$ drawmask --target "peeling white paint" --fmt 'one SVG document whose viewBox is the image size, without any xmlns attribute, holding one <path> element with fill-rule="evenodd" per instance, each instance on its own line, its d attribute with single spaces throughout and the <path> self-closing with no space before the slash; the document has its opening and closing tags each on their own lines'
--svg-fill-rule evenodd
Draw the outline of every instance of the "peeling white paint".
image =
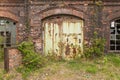
<svg viewBox="0 0 120 80">
<path fill-rule="evenodd" d="M 65 17 L 61 17 L 58 19 L 50 19 L 50 20 L 48 19 L 43 22 L 44 32 L 44 52 L 46 55 L 50 53 L 51 54 L 56 54 L 57 56 L 68 57 L 72 57 L 78 54 L 78 53 L 82 53 L 83 51 L 83 20 L 75 18 L 71 17 L 73 18 L 66 16 L 68 17 L 63 16 Z"/>
</svg>

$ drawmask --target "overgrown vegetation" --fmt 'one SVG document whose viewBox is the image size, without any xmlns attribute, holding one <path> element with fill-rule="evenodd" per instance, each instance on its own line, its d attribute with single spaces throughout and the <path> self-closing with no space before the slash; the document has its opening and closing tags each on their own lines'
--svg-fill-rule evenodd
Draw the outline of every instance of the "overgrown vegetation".
<svg viewBox="0 0 120 80">
<path fill-rule="evenodd" d="M 110 54 L 100 57 L 96 58 L 93 60 L 87 60 L 82 58 L 80 59 L 75 60 L 77 59 L 67 62 L 67 68 L 69 68 L 69 69 L 77 71 L 77 70 L 80 71 L 78 70 L 82 71 L 85 71 L 86 73 L 97 74 L 104 74 L 106 78 L 107 77 L 109 80 L 110 78 L 114 80 L 119 80 L 120 78 L 119 74 L 120 66 L 120 55 L 119 54 L 111 53 L 113 54 L 108 53 Z"/>
<path fill-rule="evenodd" d="M 91 8 L 91 12 L 93 12 L 89 15 L 91 15 L 91 28 L 90 26 L 91 31 L 89 32 L 91 33 L 90 37 L 91 35 L 89 43 L 84 46 L 84 53 L 86 58 L 89 58 L 94 59 L 94 58 L 103 56 L 104 52 L 105 44 L 105 40 L 101 31 L 102 27 L 101 17 L 102 13 L 101 13 L 103 8 L 103 4 L 101 0 L 93 0 L 93 6 Z"/>
<path fill-rule="evenodd" d="M 23 65 L 20 67 L 19 67 L 18 71 L 22 72 L 24 76 L 28 76 L 25 74 L 29 74 L 29 72 L 36 70 L 44 66 L 45 66 L 46 61 L 44 57 L 39 54 L 35 52 L 33 42 L 29 41 L 25 41 L 21 43 L 18 47 L 18 48 L 21 52 L 23 57 L 22 62 Z"/>
<path fill-rule="evenodd" d="M 4 53 L 4 49 L 2 45 L 1 44 L 3 43 L 4 39 L 1 35 L 0 37 L 0 61 L 3 61 Z"/>
<path fill-rule="evenodd" d="M 111 62 L 114 66 L 119 67 L 120 67 L 120 55 L 118 54 L 119 55 L 115 55 L 115 53 L 110 53 L 110 54 L 105 56 L 106 60 L 107 61 Z"/>
<path fill-rule="evenodd" d="M 96 58 L 92 60 L 87 60 L 84 58 L 82 58 L 78 57 L 72 60 L 67 61 L 63 60 L 60 60 L 51 55 L 46 57 L 42 56 L 34 51 L 34 47 L 32 42 L 30 41 L 26 42 L 26 41 L 20 44 L 18 48 L 23 54 L 23 65 L 18 68 L 17 71 L 21 73 L 24 80 L 29 80 L 31 79 L 36 80 L 40 78 L 40 80 L 48 79 L 49 80 L 57 79 L 58 77 L 62 80 L 66 79 L 67 76 L 67 79 L 70 79 L 69 75 L 70 76 L 71 74 L 71 78 L 74 78 L 75 80 L 84 79 L 95 79 L 102 80 L 100 79 L 111 80 L 109 79 L 116 80 L 120 80 L 120 75 L 119 77 L 120 71 L 120 55 L 118 54 L 113 53 L 100 57 Z M 11 73 L 13 74 L 4 74 L 3 72 L 1 73 L 0 74 L 0 79 L 5 80 L 6 80 L 19 79 L 15 77 L 18 75 Z M 78 77 L 79 75 L 79 79 Z M 48 64 L 50 65 L 47 65 Z"/>
<path fill-rule="evenodd" d="M 89 46 L 88 45 L 86 46 L 85 44 L 84 53 L 85 57 L 88 58 L 92 58 L 99 57 L 103 56 L 104 52 L 105 43 L 105 39 L 100 37 L 98 37 L 98 33 L 96 32 L 94 32 L 93 39 L 92 37 L 91 42 Z"/>
<path fill-rule="evenodd" d="M 20 80 L 18 79 L 22 80 L 24 79 L 25 80 L 45 80 L 43 79 L 50 80 L 55 80 L 53 79 L 63 80 L 67 79 L 68 80 L 72 79 L 75 80 L 102 80 L 100 79 L 107 80 L 120 80 L 120 64 L 116 65 L 119 61 L 120 59 L 120 55 L 118 54 L 112 53 L 107 55 L 106 55 L 102 57 L 97 58 L 93 60 L 87 60 L 82 58 L 78 58 L 73 60 L 67 61 L 55 61 L 57 60 L 53 61 L 50 60 L 48 61 L 52 63 L 50 64 L 33 71 L 29 70 L 32 72 L 31 74 L 27 71 L 29 71 L 28 67 L 27 69 L 22 67 L 21 69 L 18 69 L 20 73 L 19 73 L 15 71 L 16 72 L 5 73 L 3 69 L 3 67 L 2 69 L 0 65 L 0 80 Z M 23 79 L 21 79 L 22 78 L 23 76 Z M 1 62 L 0 64 L 1 66 Z M 22 74 L 22 77 L 21 75 Z"/>
</svg>

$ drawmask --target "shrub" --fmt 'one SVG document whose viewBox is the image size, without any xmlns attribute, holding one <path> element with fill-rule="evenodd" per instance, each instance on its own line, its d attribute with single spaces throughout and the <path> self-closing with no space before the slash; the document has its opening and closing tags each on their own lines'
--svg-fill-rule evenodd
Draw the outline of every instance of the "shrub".
<svg viewBox="0 0 120 80">
<path fill-rule="evenodd" d="M 94 35 L 92 39 L 91 40 L 91 44 L 88 46 L 89 45 L 85 46 L 84 50 L 85 48 L 85 53 L 84 51 L 85 57 L 89 58 L 88 57 L 90 58 L 97 57 L 98 57 L 102 56 L 104 52 L 105 41 L 106 40 L 100 37 L 99 38 L 97 32 L 94 32 Z"/>
<path fill-rule="evenodd" d="M 39 54 L 35 52 L 34 47 L 34 46 L 33 42 L 29 41 L 28 42 L 26 41 L 24 42 L 22 42 L 18 47 L 18 48 L 22 53 L 23 57 L 22 62 L 23 62 L 23 66 L 32 70 L 38 69 L 39 68 L 43 66 L 44 66 L 46 61 L 44 57 Z"/>
</svg>

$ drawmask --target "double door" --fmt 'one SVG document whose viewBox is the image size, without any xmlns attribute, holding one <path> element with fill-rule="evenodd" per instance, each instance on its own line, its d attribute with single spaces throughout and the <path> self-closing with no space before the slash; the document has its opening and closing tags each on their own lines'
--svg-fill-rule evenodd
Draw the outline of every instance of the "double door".
<svg viewBox="0 0 120 80">
<path fill-rule="evenodd" d="M 43 26 L 44 30 L 43 32 L 44 46 L 43 44 L 44 49 L 44 53 L 47 54 L 56 54 L 58 56 L 67 57 L 65 56 L 73 57 L 79 53 L 81 53 L 83 50 L 83 20 L 80 19 L 75 17 L 67 16 L 56 16 L 52 17 L 47 19 L 48 20 L 43 21 Z"/>
</svg>

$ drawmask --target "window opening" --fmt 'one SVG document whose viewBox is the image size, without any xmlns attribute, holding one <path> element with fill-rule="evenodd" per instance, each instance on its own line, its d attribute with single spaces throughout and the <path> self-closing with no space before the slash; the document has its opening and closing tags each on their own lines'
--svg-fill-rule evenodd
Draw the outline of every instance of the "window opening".
<svg viewBox="0 0 120 80">
<path fill-rule="evenodd" d="M 0 19 L 0 39 L 1 37 L 0 46 L 3 47 L 9 47 L 13 45 L 15 45 L 16 41 L 16 29 L 15 22 L 13 22 L 9 20 L 1 18 Z"/>
<path fill-rule="evenodd" d="M 3 38 L 3 41 L 0 42 L 0 46 L 4 47 L 5 46 L 11 46 L 11 33 L 7 31 L 8 32 L 5 32 L 1 31 L 0 34 L 1 38 Z"/>
<path fill-rule="evenodd" d="M 120 19 L 118 20 L 114 20 L 116 21 L 111 22 L 110 33 L 110 50 L 116 51 L 120 50 Z"/>
</svg>

